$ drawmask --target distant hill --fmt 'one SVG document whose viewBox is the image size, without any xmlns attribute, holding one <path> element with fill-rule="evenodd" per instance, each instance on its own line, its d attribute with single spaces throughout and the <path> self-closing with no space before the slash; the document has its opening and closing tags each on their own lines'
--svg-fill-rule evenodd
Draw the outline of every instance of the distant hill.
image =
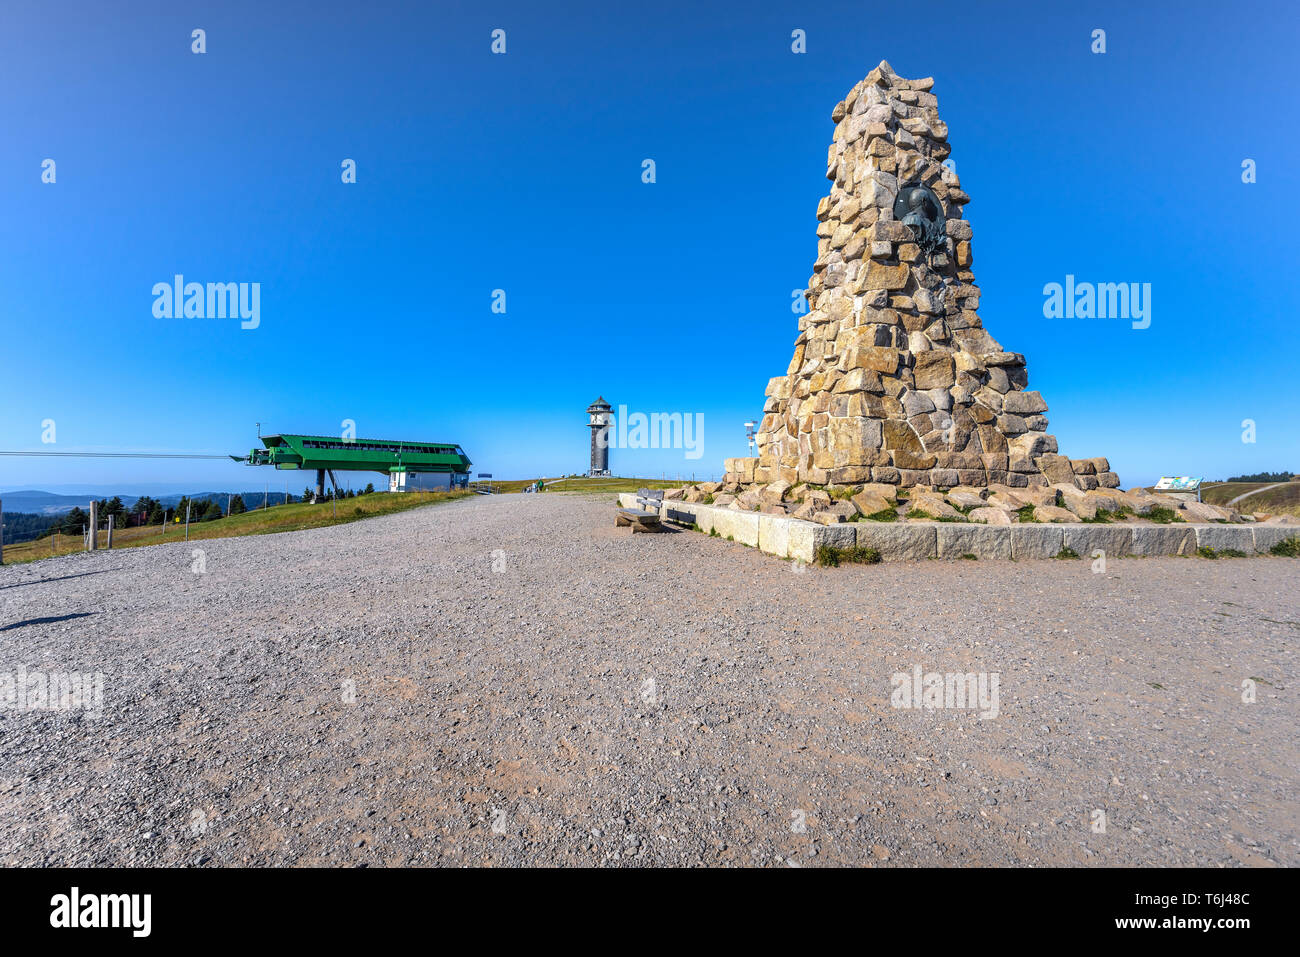
<svg viewBox="0 0 1300 957">
<path fill-rule="evenodd" d="M 75 507 L 87 508 L 91 499 L 112 499 L 113 494 L 96 496 L 59 494 L 36 490 L 0 492 L 0 501 L 6 513 L 27 513 L 35 515 L 54 516 L 63 514 Z M 212 499 L 224 503 L 227 495 L 241 494 L 249 510 L 262 507 L 264 490 L 250 491 L 213 491 L 189 493 L 190 498 L 197 501 Z M 185 495 L 178 493 L 153 497 L 165 505 L 176 505 Z M 271 491 L 268 498 L 270 505 L 284 504 L 284 493 Z M 138 499 L 140 495 L 119 493 L 119 497 L 128 508 Z"/>
<path fill-rule="evenodd" d="M 63 495 L 35 490 L 0 493 L 0 502 L 8 513 L 28 513 L 42 515 L 57 515 L 68 511 L 77 506 L 85 507 L 90 500 L 90 496 L 70 495 Z"/>
</svg>

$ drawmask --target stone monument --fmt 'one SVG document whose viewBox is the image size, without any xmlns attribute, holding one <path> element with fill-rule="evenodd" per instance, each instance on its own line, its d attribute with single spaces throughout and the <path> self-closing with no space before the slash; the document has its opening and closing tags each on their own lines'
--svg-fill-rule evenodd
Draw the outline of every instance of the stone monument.
<svg viewBox="0 0 1300 957">
<path fill-rule="evenodd" d="M 1001 486 L 1019 488 L 1067 483 L 1084 490 L 1119 487 L 1119 479 L 1103 458 L 1072 460 L 1060 454 L 1056 438 L 1047 433 L 1047 405 L 1038 391 L 1029 391 L 1024 355 L 1005 350 L 985 329 L 979 315 L 980 293 L 974 281 L 971 224 L 961 216 L 968 199 L 954 171 L 942 164 L 951 152 L 946 124 L 939 117 L 932 79 L 903 80 L 883 61 L 831 112 L 835 126 L 826 175 L 833 185 L 817 207 L 818 254 L 805 296 L 811 310 L 802 317 L 787 373 L 769 380 L 756 457 L 727 459 L 724 484 L 730 491 L 777 482 L 815 486 L 879 483 L 905 487 Z"/>
</svg>

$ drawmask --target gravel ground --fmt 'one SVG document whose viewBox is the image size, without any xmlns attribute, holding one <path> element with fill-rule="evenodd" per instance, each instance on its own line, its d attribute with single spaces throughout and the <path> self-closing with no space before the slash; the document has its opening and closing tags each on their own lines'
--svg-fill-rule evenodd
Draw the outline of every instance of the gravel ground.
<svg viewBox="0 0 1300 957">
<path fill-rule="evenodd" d="M 353 865 L 1297 865 L 1296 680 L 1298 562 L 1287 559 L 1120 559 L 1096 575 L 1087 561 L 949 562 L 810 569 L 693 532 L 635 536 L 614 527 L 611 501 L 550 494 L 476 498 L 328 529 L 88 554 L 0 569 L 0 668 L 104 673 L 103 713 L 0 710 L 0 861 L 6 864 Z M 933 670 L 997 673 L 1000 714 L 891 708 L 891 674 Z M 1257 701 L 1243 704 L 1241 682 L 1257 678 Z M 195 573 L 192 549 L 201 547 L 206 572 Z M 1094 832 L 1094 811 L 1105 811 L 1105 833 Z"/>
</svg>

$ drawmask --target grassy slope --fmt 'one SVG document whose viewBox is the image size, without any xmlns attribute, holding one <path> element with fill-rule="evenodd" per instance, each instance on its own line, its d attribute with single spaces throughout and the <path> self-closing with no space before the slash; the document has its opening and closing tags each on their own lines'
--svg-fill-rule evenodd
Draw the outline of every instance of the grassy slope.
<svg viewBox="0 0 1300 957">
<path fill-rule="evenodd" d="M 378 515 L 388 514 L 435 503 L 463 498 L 474 493 L 460 491 L 444 492 L 411 492 L 398 495 L 378 493 L 338 501 L 336 519 L 332 503 L 325 502 L 314 505 L 302 503 L 275 506 L 207 522 L 191 523 L 189 531 L 189 541 L 291 531 L 340 524 Z M 53 542 L 50 537 L 4 547 L 4 560 L 7 565 L 85 550 L 80 535 L 59 535 Z M 114 531 L 114 548 L 144 546 L 185 540 L 184 523 L 121 529 Z M 100 548 L 106 544 L 106 532 L 101 531 L 99 537 Z"/>
<path fill-rule="evenodd" d="M 1289 482 L 1275 489 L 1245 498 L 1234 506 L 1243 511 L 1300 514 L 1300 482 Z M 1215 483 L 1202 486 L 1202 500 L 1210 504 L 1221 505 L 1240 495 L 1267 488 L 1276 483 Z"/>
<path fill-rule="evenodd" d="M 552 492 L 609 493 L 635 491 L 641 488 L 678 488 L 691 483 L 679 480 L 660 480 L 613 477 L 604 477 L 592 478 L 580 477 L 581 478 L 558 479 L 543 478 L 546 495 Z M 506 482 L 496 482 L 492 485 L 497 491 L 512 492 L 521 492 L 524 486 L 533 484 L 533 480 L 518 480 Z"/>
</svg>

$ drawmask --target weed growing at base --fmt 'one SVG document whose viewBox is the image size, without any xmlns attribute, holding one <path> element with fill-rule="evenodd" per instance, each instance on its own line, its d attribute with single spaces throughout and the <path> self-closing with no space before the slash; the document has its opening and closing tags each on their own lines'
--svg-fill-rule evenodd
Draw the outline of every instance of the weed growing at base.
<svg viewBox="0 0 1300 957">
<path fill-rule="evenodd" d="M 817 547 L 815 563 L 827 567 L 837 567 L 842 563 L 852 563 L 873 564 L 881 562 L 881 556 L 878 550 L 864 546 L 839 547 L 827 545 L 822 545 Z"/>
<path fill-rule="evenodd" d="M 1300 537 L 1293 536 L 1276 543 L 1270 548 L 1270 554 L 1281 557 L 1300 557 Z"/>
</svg>

